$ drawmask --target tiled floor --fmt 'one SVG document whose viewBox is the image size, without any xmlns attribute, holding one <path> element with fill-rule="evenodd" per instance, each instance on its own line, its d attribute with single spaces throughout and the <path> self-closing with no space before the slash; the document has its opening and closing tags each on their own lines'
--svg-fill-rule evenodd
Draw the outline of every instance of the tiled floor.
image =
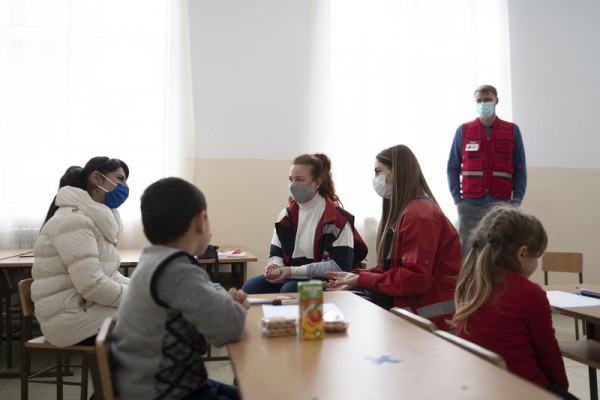
<svg viewBox="0 0 600 400">
<path fill-rule="evenodd" d="M 570 391 L 576 396 L 583 400 L 589 398 L 588 374 L 587 367 L 573 361 L 565 359 L 565 364 L 570 384 Z M 214 361 L 206 363 L 210 378 L 230 384 L 233 382 L 233 371 L 228 361 Z M 564 316 L 554 315 L 554 324 L 558 340 L 569 340 L 574 339 L 574 328 L 573 319 Z M 0 379 L 0 398 L 7 400 L 20 399 L 20 383 L 19 379 Z M 30 400 L 43 400 L 55 399 L 55 386 L 51 385 L 35 384 L 29 384 Z M 64 390 L 65 392 L 64 400 L 75 400 L 79 399 L 79 387 L 74 387 L 66 386 Z M 2 358 L 0 365 L 0 373 L 6 372 L 4 348 L 0 354 Z M 223 348 L 213 350 L 213 355 L 226 355 L 226 350 Z M 15 365 L 18 365 L 18 347 L 15 345 Z M 90 378 L 90 388 L 89 390 L 90 396 L 93 391 Z"/>
</svg>

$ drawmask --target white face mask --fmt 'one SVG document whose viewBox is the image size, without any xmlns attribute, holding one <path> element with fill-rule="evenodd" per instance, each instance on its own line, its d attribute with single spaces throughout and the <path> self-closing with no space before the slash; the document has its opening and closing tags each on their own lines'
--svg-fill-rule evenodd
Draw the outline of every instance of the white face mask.
<svg viewBox="0 0 600 400">
<path fill-rule="evenodd" d="M 385 182 L 387 175 L 381 174 L 375 177 L 374 177 L 372 181 L 373 187 L 376 193 L 380 196 L 384 198 L 390 199 L 392 192 L 392 185 Z"/>
</svg>

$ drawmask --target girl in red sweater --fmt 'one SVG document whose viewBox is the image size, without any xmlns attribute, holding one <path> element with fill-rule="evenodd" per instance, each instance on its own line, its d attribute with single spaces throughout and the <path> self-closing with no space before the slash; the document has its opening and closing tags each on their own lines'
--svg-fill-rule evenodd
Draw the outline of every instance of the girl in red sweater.
<svg viewBox="0 0 600 400">
<path fill-rule="evenodd" d="M 455 296 L 456 312 L 453 319 L 458 336 L 480 345 L 503 356 L 509 371 L 568 399 L 575 398 L 567 392 L 568 382 L 563 361 L 552 324 L 550 304 L 542 288 L 528 279 L 537 268 L 538 262 L 547 245 L 547 236 L 540 220 L 512 206 L 502 205 L 495 207 L 485 216 L 471 235 L 469 241 L 470 249 L 458 279 Z"/>
</svg>

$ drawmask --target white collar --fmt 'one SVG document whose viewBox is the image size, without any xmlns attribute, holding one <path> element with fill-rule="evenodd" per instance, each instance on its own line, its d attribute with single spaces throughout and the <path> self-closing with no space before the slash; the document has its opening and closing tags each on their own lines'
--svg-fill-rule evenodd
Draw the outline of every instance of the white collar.
<svg viewBox="0 0 600 400">
<path fill-rule="evenodd" d="M 303 203 L 298 203 L 299 206 L 301 210 L 305 211 L 309 211 L 315 209 L 325 202 L 325 199 L 317 192 L 313 197 L 312 199 L 307 202 Z"/>
</svg>

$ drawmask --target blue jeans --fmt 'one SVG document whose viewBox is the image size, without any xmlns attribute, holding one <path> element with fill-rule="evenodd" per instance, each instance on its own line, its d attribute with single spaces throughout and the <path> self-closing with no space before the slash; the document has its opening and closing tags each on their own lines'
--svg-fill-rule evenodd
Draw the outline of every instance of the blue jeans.
<svg viewBox="0 0 600 400">
<path fill-rule="evenodd" d="M 208 379 L 203 387 L 189 396 L 185 397 L 185 400 L 239 400 L 240 398 L 239 388 L 229 385 L 209 379 Z"/>
<path fill-rule="evenodd" d="M 264 276 L 265 275 L 259 275 L 249 279 L 245 282 L 241 289 L 245 292 L 249 294 L 279 293 L 290 293 L 298 291 L 297 287 L 298 281 L 292 280 L 282 283 L 277 284 L 268 282 Z"/>
</svg>

